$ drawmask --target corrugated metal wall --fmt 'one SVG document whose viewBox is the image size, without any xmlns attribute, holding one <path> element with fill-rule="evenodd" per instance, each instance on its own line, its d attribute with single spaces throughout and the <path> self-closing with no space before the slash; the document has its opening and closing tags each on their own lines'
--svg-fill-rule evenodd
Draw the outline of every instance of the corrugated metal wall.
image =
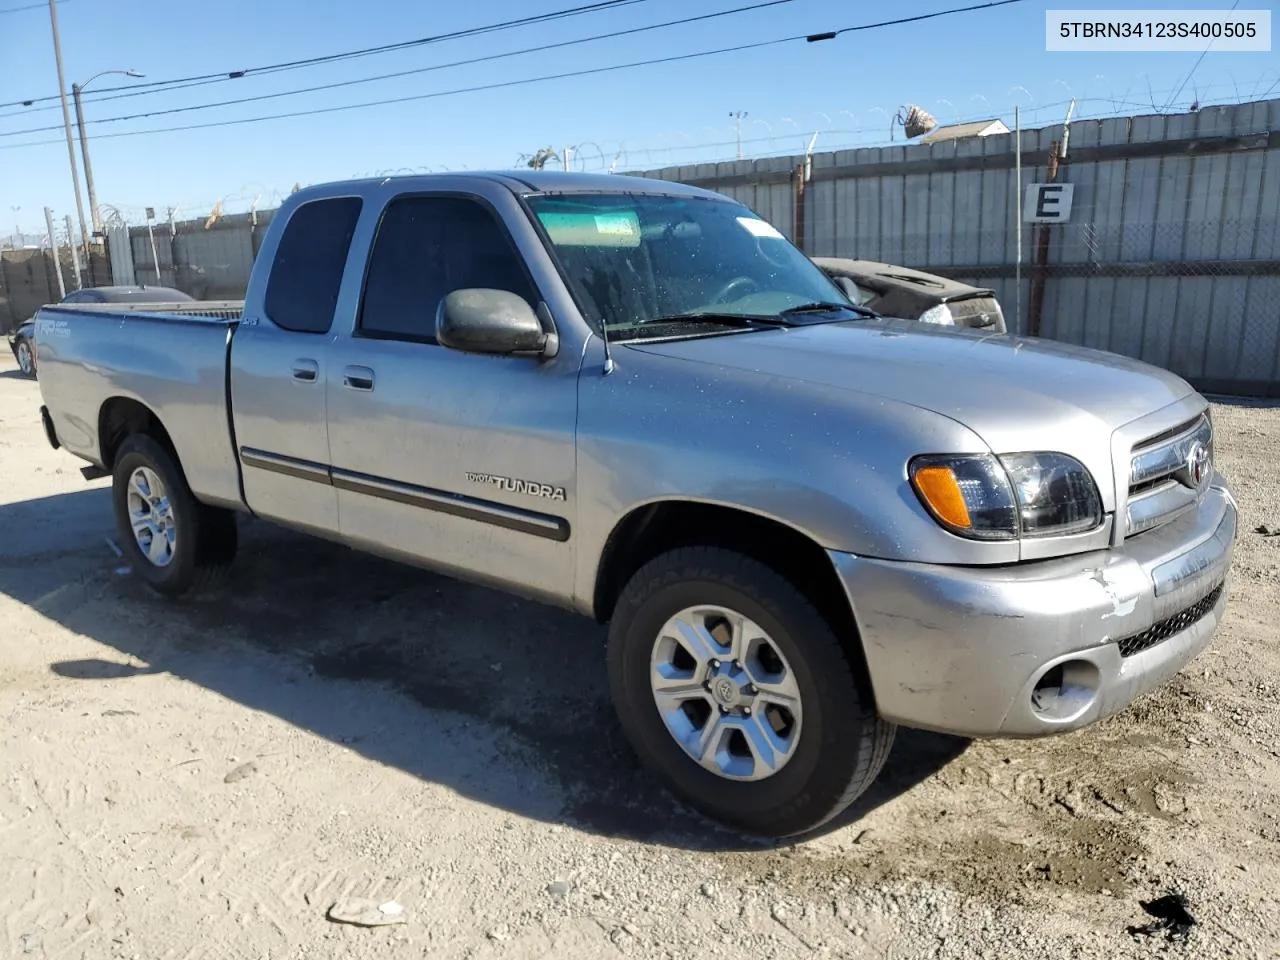
<svg viewBox="0 0 1280 960">
<path fill-rule="evenodd" d="M 805 167 L 802 156 L 674 167 L 647 172 L 645 176 L 694 183 L 734 196 L 796 240 L 812 255 L 854 257 L 918 267 L 996 290 L 1012 328 L 1026 333 L 1038 310 L 1033 294 L 1039 286 L 1039 335 L 1127 354 L 1173 370 L 1207 390 L 1280 396 L 1280 99 L 1192 113 L 1074 122 L 1058 180 L 1076 185 L 1070 222 L 1044 228 L 1048 246 L 1043 268 L 1034 265 L 1040 226 L 1024 224 L 1022 290 L 1015 290 L 1016 206 L 1013 135 L 814 154 L 803 188 L 802 217 L 798 218 L 796 171 Z M 207 230 L 201 220 L 155 227 L 160 282 L 203 298 L 242 298 L 259 240 L 273 211 L 259 211 L 254 226 L 247 214 L 223 218 Z M 1062 138 L 1062 125 L 1022 131 L 1023 184 L 1045 181 L 1050 147 Z M 146 228 L 133 227 L 132 250 L 138 282 L 157 282 Z"/>
<path fill-rule="evenodd" d="M 1127 354 L 1173 370 L 1209 390 L 1275 395 L 1280 387 L 1280 99 L 1191 113 L 1076 122 L 1071 126 L 1067 157 L 1057 179 L 1076 185 L 1070 222 L 1046 227 L 1024 223 L 1021 315 L 1015 314 L 1016 206 L 1013 134 L 934 144 L 862 149 L 813 155 L 804 193 L 802 246 L 810 255 L 852 257 L 913 266 L 997 290 L 1011 325 L 1026 333 L 1033 311 L 1036 244 L 1043 228 L 1048 239 L 1039 335 Z M 706 186 L 740 199 L 796 239 L 795 182 L 805 158 L 797 157 L 667 168 L 644 175 Z M 1062 125 L 1022 132 L 1023 184 L 1045 182 L 1050 149 L 1062 136 Z"/>
</svg>

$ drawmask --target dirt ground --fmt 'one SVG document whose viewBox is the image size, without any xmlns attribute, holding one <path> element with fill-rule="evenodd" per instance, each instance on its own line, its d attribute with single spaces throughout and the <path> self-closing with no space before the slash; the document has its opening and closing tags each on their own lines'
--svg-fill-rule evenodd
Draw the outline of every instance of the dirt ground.
<svg viewBox="0 0 1280 960">
<path fill-rule="evenodd" d="M 1109 722 L 1053 741 L 974 743 L 902 730 L 885 777 L 834 830 L 795 846 L 751 843 L 687 813 L 641 773 L 621 738 L 606 698 L 601 628 L 572 616 L 252 522 L 244 524 L 241 554 L 228 587 L 201 601 L 167 603 L 147 593 L 116 557 L 106 482 L 84 483 L 75 458 L 48 448 L 39 425 L 37 385 L 19 378 L 6 356 L 0 371 L 0 956 L 47 958 L 460 958 L 754 957 L 951 958 L 1280 957 L 1280 540 L 1254 532 L 1260 524 L 1280 525 L 1280 406 L 1215 403 L 1220 466 L 1235 485 L 1243 516 L 1227 618 L 1212 647 L 1170 683 Z M 331 923 L 325 913 L 343 895 L 398 901 L 406 923 L 368 929 Z M 1195 922 L 1184 936 L 1130 932 L 1153 921 L 1141 905 L 1172 891 L 1184 894 Z"/>
</svg>

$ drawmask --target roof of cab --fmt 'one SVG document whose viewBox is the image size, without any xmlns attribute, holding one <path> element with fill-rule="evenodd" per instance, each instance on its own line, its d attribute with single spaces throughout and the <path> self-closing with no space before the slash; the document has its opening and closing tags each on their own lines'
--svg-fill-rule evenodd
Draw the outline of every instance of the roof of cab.
<svg viewBox="0 0 1280 960">
<path fill-rule="evenodd" d="M 657 193 L 693 196 L 721 196 L 710 191 L 678 182 L 623 175 L 582 173 L 540 170 L 502 172 L 494 176 L 523 184 L 532 192 L 618 192 Z"/>
<path fill-rule="evenodd" d="M 332 195 L 344 185 L 359 183 L 378 183 L 393 181 L 426 186 L 446 180 L 455 185 L 477 180 L 501 183 L 518 194 L 572 192 L 642 193 L 727 199 L 724 195 L 673 181 L 613 174 L 598 174 L 528 169 L 504 171 L 466 171 L 371 178 L 313 185 L 299 191 L 299 200 L 315 195 Z"/>
</svg>

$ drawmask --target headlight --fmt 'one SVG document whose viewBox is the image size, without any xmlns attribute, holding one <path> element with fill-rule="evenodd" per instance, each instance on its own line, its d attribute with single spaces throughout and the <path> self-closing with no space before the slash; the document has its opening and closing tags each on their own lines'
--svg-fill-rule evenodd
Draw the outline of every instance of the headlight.
<svg viewBox="0 0 1280 960">
<path fill-rule="evenodd" d="M 955 321 L 954 317 L 946 304 L 938 304 L 923 312 L 919 317 L 919 321 L 928 323 L 944 325 L 955 325 Z"/>
<path fill-rule="evenodd" d="M 1101 499 L 1091 474 L 1078 460 L 1057 452 L 995 455 L 920 456 L 912 460 L 907 471 L 918 497 L 939 523 L 952 532 L 972 539 L 993 540 L 1069 535 L 1094 529 L 1103 522 Z"/>
</svg>

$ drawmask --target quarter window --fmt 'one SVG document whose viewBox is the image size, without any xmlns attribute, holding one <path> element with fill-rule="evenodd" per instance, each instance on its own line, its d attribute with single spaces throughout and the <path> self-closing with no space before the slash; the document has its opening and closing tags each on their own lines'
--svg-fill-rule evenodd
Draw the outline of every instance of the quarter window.
<svg viewBox="0 0 1280 960">
<path fill-rule="evenodd" d="M 320 334 L 328 332 L 332 324 L 349 249 L 363 201 L 354 196 L 308 201 L 294 211 L 285 229 L 272 264 L 265 299 L 265 313 L 277 326 L 293 332 Z"/>
</svg>

